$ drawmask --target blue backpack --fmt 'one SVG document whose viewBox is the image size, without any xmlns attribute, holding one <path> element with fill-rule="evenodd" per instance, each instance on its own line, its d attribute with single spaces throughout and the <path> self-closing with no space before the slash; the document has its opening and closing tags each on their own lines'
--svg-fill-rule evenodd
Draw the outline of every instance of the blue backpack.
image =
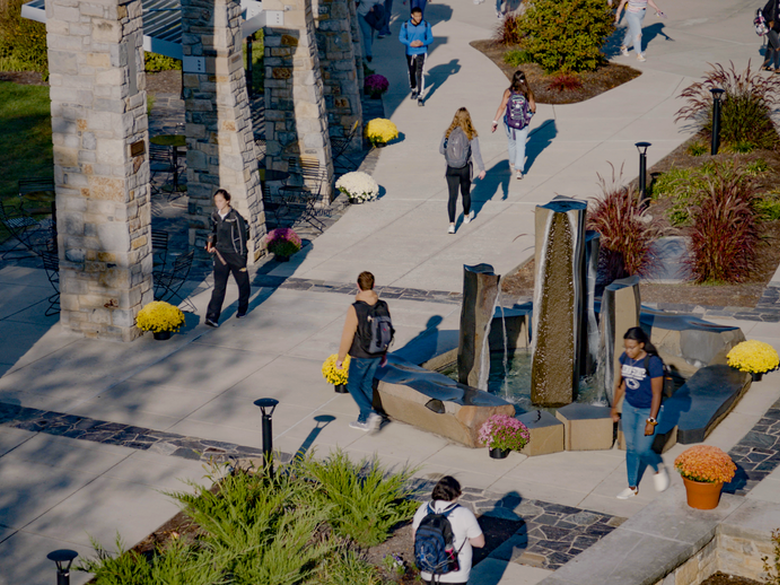
<svg viewBox="0 0 780 585">
<path fill-rule="evenodd" d="M 426 516 L 422 520 L 415 533 L 414 549 L 416 566 L 421 570 L 436 575 L 441 575 L 458 570 L 457 557 L 453 547 L 454 535 L 448 517 L 451 512 L 458 507 L 457 503 L 440 513 L 436 512 L 431 503 L 429 503 Z"/>
</svg>

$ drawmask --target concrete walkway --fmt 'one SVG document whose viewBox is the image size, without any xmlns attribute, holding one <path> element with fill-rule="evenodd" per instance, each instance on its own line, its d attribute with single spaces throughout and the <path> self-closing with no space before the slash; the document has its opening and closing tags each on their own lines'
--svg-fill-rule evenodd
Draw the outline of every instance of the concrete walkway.
<svg viewBox="0 0 780 585">
<path fill-rule="evenodd" d="M 757 63 L 759 44 L 748 22 L 754 6 L 738 0 L 661 5 L 670 17 L 660 27 L 650 14 L 646 23 L 650 40 L 646 63 L 625 59 L 644 73 L 627 85 L 581 104 L 539 107 L 529 148 L 533 160 L 522 182 L 509 177 L 503 136 L 489 134 L 489 126 L 507 80 L 469 41 L 489 37 L 497 21 L 491 4 L 451 3 L 431 3 L 426 11 L 437 39 L 428 64 L 432 89 L 424 109 L 407 98 L 402 50 L 393 36 L 376 42 L 374 67 L 392 82 L 384 108 L 403 134 L 403 140 L 384 149 L 374 175 L 387 194 L 378 202 L 350 208 L 340 221 L 289 263 L 270 273 L 342 285 L 352 283 L 360 270 L 371 269 L 381 285 L 429 290 L 460 291 L 463 265 L 489 261 L 502 275 L 533 253 L 533 207 L 559 194 L 582 197 L 596 195 L 596 176 L 624 163 L 627 179 L 637 175 L 635 141 L 651 141 L 650 165 L 688 137 L 671 121 L 681 102 L 674 97 L 707 68 L 705 62 L 735 62 L 740 70 L 750 57 Z M 613 496 L 624 487 L 624 455 L 619 451 L 565 453 L 530 459 L 515 453 L 503 461 L 490 460 L 484 450 L 469 450 L 397 422 L 371 437 L 347 428 L 357 411 L 349 396 L 336 395 L 320 376 L 321 363 L 337 346 L 350 293 L 255 287 L 248 319 L 238 322 L 229 306 L 218 331 L 201 325 L 210 282 L 201 283 L 190 296 L 199 313 L 190 316 L 184 333 L 165 343 L 147 337 L 126 345 L 77 338 L 60 330 L 55 318 L 42 317 L 50 288 L 41 270 L 5 265 L 0 271 L 0 403 L 88 417 L 204 439 L 259 447 L 259 414 L 251 401 L 268 396 L 281 400 L 274 417 L 275 447 L 290 454 L 311 441 L 322 455 L 338 445 L 356 458 L 377 455 L 388 466 L 421 465 L 420 477 L 454 474 L 464 485 L 629 518 L 656 497 L 651 485 L 643 481 L 638 498 L 621 502 Z M 54 570 L 45 553 L 60 547 L 90 555 L 89 536 L 110 546 L 118 530 L 129 547 L 177 512 L 161 491 L 185 488 L 178 479 L 202 479 L 202 463 L 156 451 L 75 439 L 0 425 L 0 585 L 51 583 Z M 475 191 L 477 219 L 453 236 L 447 235 L 444 164 L 437 145 L 456 108 L 466 104 L 478 126 L 488 177 Z M 442 332 L 456 329 L 460 308 L 452 303 L 400 299 L 391 302 L 399 349 L 430 327 Z M 754 387 L 706 442 L 727 449 L 736 444 L 780 395 L 780 374 L 772 373 Z M 550 573 L 543 569 L 488 559 L 475 569 L 474 584 L 536 583 Z M 780 326 L 738 321 L 746 335 L 780 346 Z M 780 473 L 776 470 L 746 497 L 779 501 Z M 85 583 L 87 576 L 75 573 L 72 583 Z M 682 448 L 678 446 L 666 456 L 668 463 Z M 235 290 L 230 288 L 227 303 L 235 301 Z"/>
</svg>

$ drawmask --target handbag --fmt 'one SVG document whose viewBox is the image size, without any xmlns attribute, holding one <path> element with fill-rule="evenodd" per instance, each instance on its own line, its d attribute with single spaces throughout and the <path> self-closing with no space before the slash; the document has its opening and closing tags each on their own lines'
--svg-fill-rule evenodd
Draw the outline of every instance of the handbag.
<svg viewBox="0 0 780 585">
<path fill-rule="evenodd" d="M 385 7 L 381 4 L 375 4 L 371 10 L 366 14 L 364 18 L 371 28 L 380 31 L 383 27 L 385 19 Z"/>
</svg>

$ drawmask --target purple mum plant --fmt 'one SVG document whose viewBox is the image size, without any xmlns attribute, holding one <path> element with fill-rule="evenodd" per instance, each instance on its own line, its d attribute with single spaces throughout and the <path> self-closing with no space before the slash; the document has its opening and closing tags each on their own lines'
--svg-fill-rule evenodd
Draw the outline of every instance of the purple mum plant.
<svg viewBox="0 0 780 585">
<path fill-rule="evenodd" d="M 530 439 L 530 433 L 527 427 L 520 421 L 516 418 L 508 415 L 500 414 L 496 414 L 488 418 L 480 428 L 478 440 L 490 449 L 517 450 L 518 451 L 524 447 Z"/>
<path fill-rule="evenodd" d="M 268 251 L 278 256 L 288 257 L 299 251 L 302 247 L 302 243 L 301 239 L 293 229 L 289 228 L 277 228 L 268 232 L 265 238 L 265 244 Z"/>
<path fill-rule="evenodd" d="M 389 88 L 389 82 L 385 77 L 379 74 L 373 74 L 366 77 L 364 83 L 364 91 L 373 98 L 381 97 Z"/>
</svg>

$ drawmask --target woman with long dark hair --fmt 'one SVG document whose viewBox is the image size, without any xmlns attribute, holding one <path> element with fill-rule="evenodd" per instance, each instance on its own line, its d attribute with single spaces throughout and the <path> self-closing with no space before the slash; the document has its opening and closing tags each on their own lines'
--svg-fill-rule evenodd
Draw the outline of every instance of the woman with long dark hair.
<svg viewBox="0 0 780 585">
<path fill-rule="evenodd" d="M 480 151 L 477 131 L 474 129 L 469 112 L 465 107 L 461 107 L 456 112 L 452 122 L 444 134 L 440 146 L 440 153 L 444 155 L 447 162 L 445 177 L 447 182 L 449 194 L 448 205 L 449 224 L 448 234 L 455 234 L 455 215 L 457 202 L 458 186 L 460 186 L 463 201 L 464 217 L 464 224 L 468 224 L 474 217 L 474 213 L 471 209 L 470 191 L 473 172 L 472 157 L 476 162 L 479 169 L 478 179 L 483 179 L 486 174 Z"/>
<path fill-rule="evenodd" d="M 621 419 L 617 409 L 621 399 L 625 397 L 622 410 L 622 428 L 626 444 L 626 462 L 628 487 L 617 495 L 617 499 L 628 499 L 638 494 L 638 485 L 647 466 L 652 467 L 655 472 L 654 483 L 656 491 L 665 491 L 669 485 L 669 477 L 660 455 L 653 450 L 656 427 L 663 414 L 662 403 L 664 369 L 663 362 L 648 336 L 641 327 L 631 327 L 624 336 L 624 351 L 620 357 L 621 373 L 615 392 L 611 415 L 615 423 Z"/>
<path fill-rule="evenodd" d="M 519 70 L 514 73 L 510 87 L 506 89 L 493 121 L 491 131 L 495 132 L 501 118 L 503 121 L 508 140 L 508 149 L 510 173 L 516 172 L 516 179 L 522 179 L 525 161 L 525 147 L 528 136 L 530 118 L 536 111 L 536 104 L 533 92 L 529 86 L 523 71 Z"/>
</svg>

